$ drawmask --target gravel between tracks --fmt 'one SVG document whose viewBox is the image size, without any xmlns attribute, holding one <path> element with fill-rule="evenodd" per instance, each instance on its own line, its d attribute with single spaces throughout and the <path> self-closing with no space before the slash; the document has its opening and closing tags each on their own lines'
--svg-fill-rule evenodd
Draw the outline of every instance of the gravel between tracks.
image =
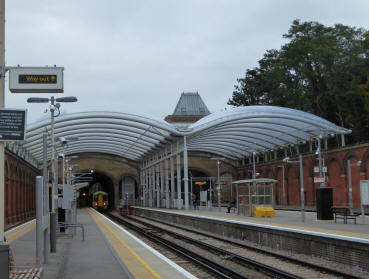
<svg viewBox="0 0 369 279">
<path fill-rule="evenodd" d="M 276 257 L 270 256 L 260 253 L 225 242 L 201 235 L 160 223 L 136 216 L 134 218 L 140 219 L 146 222 L 162 228 L 200 240 L 204 242 L 221 248 L 244 257 L 252 259 L 283 270 L 300 276 L 304 278 L 342 278 L 334 275 L 323 273 L 319 271 L 311 269 L 311 268 L 289 263 L 284 260 L 277 259 Z M 328 260 L 318 257 L 311 257 L 300 254 L 289 253 L 285 251 L 278 250 L 278 251 L 265 247 L 261 247 L 248 241 L 242 241 L 243 243 L 256 248 L 262 248 L 263 250 L 272 252 L 298 259 L 302 261 L 309 262 L 317 265 L 330 267 L 330 268 L 350 274 L 362 278 L 369 278 L 369 273 L 357 267 L 346 266 L 341 264 L 339 265 Z M 228 264 L 231 261 L 227 261 Z"/>
</svg>

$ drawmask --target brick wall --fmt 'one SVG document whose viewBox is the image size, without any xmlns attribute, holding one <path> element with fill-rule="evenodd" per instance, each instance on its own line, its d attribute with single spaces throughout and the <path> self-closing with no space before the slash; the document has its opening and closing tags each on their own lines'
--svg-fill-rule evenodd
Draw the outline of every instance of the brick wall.
<svg viewBox="0 0 369 279">
<path fill-rule="evenodd" d="M 328 186 L 333 188 L 333 193 L 334 205 L 349 205 L 349 186 L 347 172 L 347 160 L 351 161 L 352 192 L 353 198 L 353 204 L 355 208 L 360 208 L 360 180 L 369 180 L 369 164 L 368 160 L 369 154 L 369 143 L 332 150 L 322 152 L 322 157 L 328 169 Z M 300 206 L 300 192 L 299 163 L 288 164 L 281 161 L 271 161 L 256 165 L 256 171 L 261 175 L 258 177 L 266 177 L 275 179 L 279 181 L 275 186 L 275 197 L 277 205 L 283 205 L 283 183 L 282 175 L 284 167 L 285 186 L 288 205 L 296 206 Z M 314 154 L 304 154 L 303 159 L 303 170 L 305 194 L 305 205 L 310 206 L 315 206 L 315 190 L 321 186 L 317 183 L 313 182 L 314 173 L 313 168 L 318 165 L 318 157 Z M 236 170 L 236 179 L 240 179 L 251 178 L 252 165 L 248 165 Z M 361 159 L 361 166 L 356 166 L 356 163 Z M 298 162 L 298 156 L 290 159 Z"/>
</svg>

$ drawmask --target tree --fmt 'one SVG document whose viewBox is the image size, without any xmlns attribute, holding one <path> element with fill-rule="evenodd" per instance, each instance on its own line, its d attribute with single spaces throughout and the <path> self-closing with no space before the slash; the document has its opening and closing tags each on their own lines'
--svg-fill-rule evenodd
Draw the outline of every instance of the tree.
<svg viewBox="0 0 369 279">
<path fill-rule="evenodd" d="M 289 41 L 278 50 L 268 50 L 255 68 L 251 70 L 247 70 L 244 78 L 238 79 L 233 96 L 227 103 L 235 106 L 264 104 L 293 108 L 313 113 L 341 126 L 353 129 L 352 140 L 357 141 L 369 139 L 369 83 L 368 79 L 369 67 L 369 33 L 365 30 L 338 24 L 333 27 L 327 27 L 316 22 L 302 22 L 294 20 L 287 34 L 283 36 Z"/>
</svg>

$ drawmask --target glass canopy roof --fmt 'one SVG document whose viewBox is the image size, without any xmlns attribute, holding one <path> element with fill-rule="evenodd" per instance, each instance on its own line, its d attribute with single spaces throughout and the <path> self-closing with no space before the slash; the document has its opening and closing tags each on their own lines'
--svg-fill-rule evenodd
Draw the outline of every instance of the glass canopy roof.
<svg viewBox="0 0 369 279">
<path fill-rule="evenodd" d="M 78 137 L 77 141 L 70 141 L 65 151 L 66 155 L 81 153 L 104 153 L 118 156 L 135 161 L 139 161 L 165 147 L 186 136 L 188 151 L 199 151 L 213 153 L 227 158 L 236 160 L 248 157 L 254 152 L 260 153 L 313 140 L 318 137 L 324 138 L 338 134 L 349 134 L 350 130 L 340 127 L 324 119 L 306 112 L 285 108 L 269 106 L 249 106 L 247 107 L 240 107 L 211 114 L 201 119 L 184 130 L 179 129 L 163 120 L 157 120 L 137 115 L 115 112 L 84 112 L 71 114 L 55 118 L 55 133 L 56 143 L 59 137 Z M 40 122 L 30 124 L 27 129 L 26 140 L 23 146 L 41 163 L 42 157 L 42 132 L 47 131 L 50 135 L 50 119 Z"/>
</svg>

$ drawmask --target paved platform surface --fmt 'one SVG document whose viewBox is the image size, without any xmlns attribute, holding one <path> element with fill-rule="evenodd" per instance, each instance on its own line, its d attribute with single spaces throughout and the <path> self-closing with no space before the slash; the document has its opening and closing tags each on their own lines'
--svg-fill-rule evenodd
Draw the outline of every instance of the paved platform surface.
<svg viewBox="0 0 369 279">
<path fill-rule="evenodd" d="M 65 235 L 57 237 L 57 253 L 49 254 L 48 262 L 43 267 L 44 270 L 42 278 L 47 279 L 79 279 L 102 278 L 106 279 L 117 278 L 196 278 L 150 247 L 140 241 L 124 230 L 117 226 L 100 214 L 91 209 L 82 209 L 78 211 L 78 223 L 82 223 L 85 228 L 85 239 L 83 242 L 81 231 L 77 227 L 77 234 L 73 237 L 69 237 Z M 16 264 L 22 259 L 26 258 L 35 262 L 35 230 L 35 222 L 32 222 L 21 228 L 8 233 L 7 236 Z"/>
<path fill-rule="evenodd" d="M 348 224 L 343 224 L 343 220 L 338 220 L 336 224 L 334 220 L 318 220 L 316 212 L 305 212 L 305 222 L 301 222 L 301 211 L 296 211 L 276 210 L 276 217 L 272 218 L 258 217 L 249 217 L 238 215 L 232 211 L 230 213 L 226 213 L 226 208 L 222 207 L 220 212 L 218 208 L 213 207 L 212 209 L 201 207 L 197 210 L 187 210 L 165 209 L 157 209 L 160 210 L 166 210 L 186 214 L 190 214 L 211 217 L 227 220 L 232 220 L 244 222 L 248 222 L 258 224 L 264 224 L 283 227 L 286 228 L 300 229 L 308 231 L 322 232 L 340 235 L 356 237 L 369 239 L 369 216 L 365 216 L 365 224 L 362 224 L 362 216 L 358 217 L 355 225 L 353 220 L 348 220 Z"/>
</svg>

